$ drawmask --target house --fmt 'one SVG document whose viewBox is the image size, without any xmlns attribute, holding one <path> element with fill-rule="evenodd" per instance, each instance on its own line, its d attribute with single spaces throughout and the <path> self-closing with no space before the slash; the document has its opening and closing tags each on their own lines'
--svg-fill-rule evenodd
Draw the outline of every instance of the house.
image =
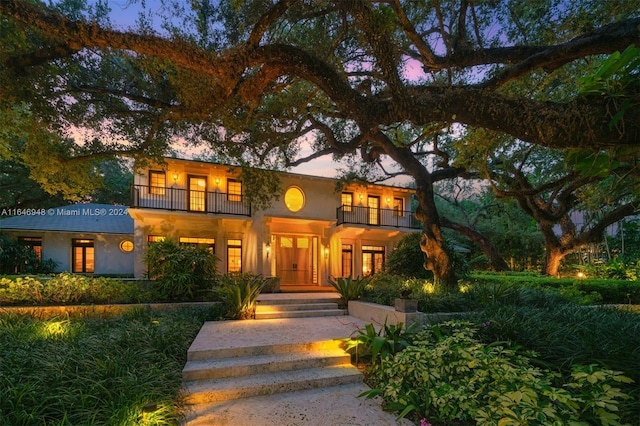
<svg viewBox="0 0 640 426">
<path fill-rule="evenodd" d="M 44 209 L 30 209 L 18 212 L 9 210 L 2 212 L 2 216 L 12 216 L 0 220 L 0 231 L 13 237 L 24 244 L 31 247 L 41 259 L 51 259 L 57 263 L 56 272 L 67 271 L 71 272 L 101 275 L 134 275 L 134 249 L 133 240 L 134 222 L 128 214 L 127 207 L 101 204 L 76 204 L 56 208 Z"/>
<path fill-rule="evenodd" d="M 165 164 L 148 166 L 135 174 L 129 213 L 134 223 L 134 275 L 141 278 L 145 271 L 143 259 L 147 244 L 170 237 L 184 244 L 205 244 L 219 259 L 219 272 L 247 272 L 279 277 L 282 286 L 326 286 L 330 277 L 367 275 L 380 271 L 387 255 L 403 235 L 418 230 L 421 226 L 411 211 L 411 190 L 392 186 L 351 184 L 336 192 L 336 179 L 289 173 L 279 173 L 282 192 L 279 199 L 263 210 L 255 209 L 246 201 L 244 184 L 237 168 L 205 162 L 166 158 Z"/>
</svg>

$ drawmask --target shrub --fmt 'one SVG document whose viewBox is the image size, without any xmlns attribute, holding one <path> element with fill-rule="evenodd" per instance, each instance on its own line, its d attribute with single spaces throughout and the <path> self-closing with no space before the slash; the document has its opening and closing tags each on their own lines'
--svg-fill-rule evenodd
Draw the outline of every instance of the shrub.
<svg viewBox="0 0 640 426">
<path fill-rule="evenodd" d="M 340 277 L 335 279 L 329 279 L 329 283 L 339 294 L 341 298 L 341 306 L 344 307 L 348 306 L 348 302 L 352 300 L 358 300 L 361 298 L 369 279 L 362 277 L 353 278 L 351 275 L 347 277 Z"/>
<path fill-rule="evenodd" d="M 617 412 L 619 401 L 628 397 L 615 386 L 631 381 L 619 373 L 590 366 L 586 369 L 577 367 L 568 382 L 560 386 L 555 385 L 561 378 L 559 374 L 543 370 L 532 365 L 532 353 L 525 353 L 501 344 L 484 344 L 476 337 L 477 331 L 473 324 L 464 322 L 449 322 L 425 329 L 417 334 L 412 344 L 392 357 L 381 358 L 381 363 L 371 368 L 372 377 L 377 387 L 363 394 L 370 397 L 382 395 L 387 409 L 399 412 L 401 418 L 411 413 L 418 418 L 427 418 L 439 421 L 476 422 L 481 425 L 525 424 L 532 425 L 563 424 L 618 424 Z"/>
<path fill-rule="evenodd" d="M 120 280 L 105 278 L 95 278 L 67 273 L 62 273 L 52 277 L 30 277 L 0 278 L 0 303 L 8 305 L 63 305 L 93 303 L 127 303 L 136 302 L 148 298 L 143 289 L 139 287 L 137 283 L 126 283 Z"/>
<path fill-rule="evenodd" d="M 255 307 L 257 299 L 264 287 L 269 284 L 271 279 L 248 273 L 235 273 L 222 276 L 219 286 L 214 289 L 227 308 L 227 316 L 232 319 L 249 319 L 255 317 Z"/>
<path fill-rule="evenodd" d="M 53 273 L 57 267 L 57 263 L 51 259 L 40 260 L 32 248 L 24 245 L 15 239 L 5 234 L 0 233 L 0 274 L 20 274 L 24 273 L 41 274 L 46 274 Z"/>
<path fill-rule="evenodd" d="M 170 238 L 163 241 L 154 243 L 150 245 L 145 254 L 145 262 L 147 266 L 147 273 L 149 278 L 155 280 L 158 288 L 159 295 L 165 299 L 176 300 L 192 299 L 198 291 L 203 291 L 210 288 L 215 277 L 217 259 L 205 246 L 181 245 Z"/>
</svg>

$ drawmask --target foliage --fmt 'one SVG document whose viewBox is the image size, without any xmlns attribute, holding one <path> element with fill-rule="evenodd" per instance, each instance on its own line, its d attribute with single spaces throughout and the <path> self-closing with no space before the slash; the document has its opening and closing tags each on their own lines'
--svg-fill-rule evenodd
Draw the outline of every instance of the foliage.
<svg viewBox="0 0 640 426">
<path fill-rule="evenodd" d="M 40 320 L 24 315 L 0 315 L 0 383 L 4 393 L 0 401 L 0 416 L 3 424 L 20 425 L 47 424 L 72 425 L 171 425 L 179 422 L 183 405 L 181 401 L 182 369 L 186 360 L 187 349 L 205 321 L 218 319 L 220 314 L 209 308 L 185 308 L 176 311 L 156 312 L 141 310 L 116 318 L 60 317 Z M 144 406 L 156 403 L 157 411 L 143 414 Z"/>
<path fill-rule="evenodd" d="M 139 282 L 125 282 L 115 279 L 100 277 L 96 278 L 66 273 L 62 273 L 51 277 L 32 277 L 28 276 L 11 278 L 7 277 L 0 278 L 0 304 L 7 305 L 50 305 L 136 303 L 142 301 L 149 302 L 158 300 L 158 296 Z"/>
<path fill-rule="evenodd" d="M 264 278 L 261 276 L 248 273 L 232 273 L 221 276 L 219 284 L 213 289 L 217 294 L 225 305 L 227 310 L 227 316 L 232 319 L 241 319 L 241 320 L 254 318 L 255 314 L 256 301 L 263 288 L 268 285 L 272 278 Z"/>
<path fill-rule="evenodd" d="M 0 274 L 11 274 L 24 273 L 45 274 L 52 273 L 56 268 L 56 262 L 51 259 L 41 260 L 31 248 L 22 244 L 17 240 L 0 232 Z"/>
<path fill-rule="evenodd" d="M 211 287 L 216 273 L 216 256 L 210 252 L 207 247 L 199 245 L 180 245 L 177 241 L 170 239 L 150 244 L 145 253 L 144 261 L 147 266 L 147 274 L 150 279 L 155 280 L 160 295 L 166 299 L 175 300 L 189 299 L 195 297 L 199 291 L 203 291 Z"/>
<path fill-rule="evenodd" d="M 619 417 L 616 413 L 621 400 L 628 398 L 616 385 L 632 381 L 618 372 L 598 368 L 592 365 L 586 368 L 576 367 L 570 380 L 560 386 L 555 384 L 560 378 L 559 374 L 534 367 L 534 353 L 523 353 L 502 343 L 484 344 L 476 336 L 477 330 L 472 323 L 451 322 L 433 326 L 417 333 L 412 344 L 393 357 L 382 358 L 380 366 L 372 368 L 372 377 L 378 387 L 362 394 L 370 397 L 380 395 L 384 398 L 386 409 L 399 412 L 400 418 L 412 414 L 417 418 L 425 418 L 441 421 L 475 421 L 481 425 L 526 424 L 530 425 L 565 424 L 569 422 L 582 422 L 574 424 L 602 424 L 619 425 Z"/>
<path fill-rule="evenodd" d="M 526 287 L 536 289 L 552 289 L 576 301 L 585 304 L 603 303 L 612 304 L 640 304 L 640 283 L 636 281 L 617 280 L 583 277 L 562 278 L 525 274 L 512 274 L 480 272 L 475 272 L 470 277 L 470 290 L 478 292 L 483 288 L 492 285 L 496 288 L 502 288 L 517 287 L 519 291 Z"/>
<path fill-rule="evenodd" d="M 423 251 L 420 248 L 421 233 L 415 232 L 403 237 L 394 248 L 386 257 L 384 268 L 388 274 L 416 278 L 433 278 L 433 274 L 425 269 L 424 264 L 425 260 Z"/>
<path fill-rule="evenodd" d="M 345 339 L 345 350 L 356 354 L 356 362 L 362 359 L 366 359 L 370 364 L 379 364 L 388 357 L 392 357 L 409 346 L 414 336 L 417 326 L 415 323 L 409 325 L 405 327 L 402 322 L 395 324 L 387 324 L 386 319 L 383 324 L 375 326 L 371 323 L 367 324 L 364 329 L 359 327 L 356 331 L 357 335 L 349 339 Z"/>
<path fill-rule="evenodd" d="M 358 277 L 354 278 L 351 276 L 346 277 L 339 277 L 335 279 L 330 278 L 328 281 L 331 286 L 337 291 L 341 299 L 341 305 L 344 307 L 348 306 L 348 302 L 352 300 L 359 300 L 362 296 L 370 280 L 368 277 Z"/>
<path fill-rule="evenodd" d="M 478 169 L 467 170 L 452 163 L 458 152 L 449 142 L 458 138 L 481 158 L 480 142 L 458 136 L 470 129 L 485 129 L 531 144 L 559 149 L 622 147 L 617 157 L 637 158 L 638 120 L 630 119 L 610 127 L 611 117 L 638 115 L 637 88 L 632 84 L 617 88 L 630 103 L 615 103 L 609 94 L 582 94 L 577 81 L 593 72 L 607 57 L 637 41 L 637 6 L 632 2 L 596 2 L 581 0 L 569 9 L 558 0 L 531 5 L 523 1 L 464 2 L 423 0 L 388 2 L 310 2 L 220 1 L 216 8 L 190 1 L 186 7 L 169 7 L 170 1 L 164 0 L 159 8 L 140 1 L 142 18 L 132 27 L 111 26 L 106 3 L 66 2 L 0 2 L 1 19 L 0 118 L 3 140 L 24 140 L 25 162 L 34 164 L 39 181 L 54 191 L 67 174 L 75 177 L 64 189 L 87 184 L 92 176 L 81 175 L 91 158 L 119 155 L 157 159 L 168 152 L 175 140 L 188 140 L 189 145 L 210 148 L 218 158 L 233 158 L 244 164 L 284 168 L 325 156 L 354 160 L 381 169 L 387 177 L 403 172 L 413 178 L 426 238 L 427 264 L 438 282 L 454 288 L 457 278 L 442 245 L 439 216 L 433 198 L 435 183 L 455 177 L 477 176 Z M 634 67 L 620 67 L 614 81 L 632 81 L 636 76 Z M 74 142 L 60 135 L 72 129 L 86 130 Z M 51 46 L 74 46 L 55 50 Z M 93 55 L 74 54 L 87 50 Z M 385 161 L 398 167 L 386 168 Z"/>
<path fill-rule="evenodd" d="M 403 236 L 394 249 L 386 258 L 384 268 L 385 272 L 391 275 L 396 275 L 408 278 L 416 278 L 433 279 L 433 273 L 425 268 L 425 255 L 420 246 L 421 236 L 421 232 L 416 232 Z M 453 267 L 455 268 L 457 277 L 464 278 L 469 271 L 469 264 L 463 253 L 458 252 L 449 242 L 445 243 L 446 250 L 452 261 Z"/>
<path fill-rule="evenodd" d="M 640 372 L 635 367 L 640 361 L 640 319 L 637 313 L 620 308 L 604 307 L 585 307 L 552 298 L 543 303 L 543 299 L 538 299 L 536 305 L 501 305 L 491 306 L 474 315 L 476 323 L 483 324 L 480 335 L 481 339 L 486 343 L 497 341 L 509 341 L 538 353 L 541 361 L 565 373 L 574 364 L 588 365 L 595 362 L 608 369 L 622 371 L 637 382 L 640 382 Z M 635 397 L 640 396 L 635 388 Z"/>
</svg>

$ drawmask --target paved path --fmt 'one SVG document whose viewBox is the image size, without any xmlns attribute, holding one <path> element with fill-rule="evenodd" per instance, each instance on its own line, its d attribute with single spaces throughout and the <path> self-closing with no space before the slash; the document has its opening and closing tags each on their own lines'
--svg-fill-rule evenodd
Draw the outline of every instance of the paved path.
<svg viewBox="0 0 640 426">
<path fill-rule="evenodd" d="M 411 421 L 403 420 L 397 421 L 394 414 L 384 412 L 378 399 L 357 398 L 359 394 L 369 388 L 362 383 L 331 387 L 204 404 L 187 407 L 186 417 L 182 425 L 187 426 L 223 425 L 234 426 L 254 425 L 259 426 L 387 426 L 412 425 Z M 258 346 L 271 343 L 307 342 L 349 337 L 364 324 L 361 320 L 348 316 L 310 318 L 209 322 L 204 325 L 191 346 L 192 351 L 213 346 L 220 347 Z"/>
</svg>

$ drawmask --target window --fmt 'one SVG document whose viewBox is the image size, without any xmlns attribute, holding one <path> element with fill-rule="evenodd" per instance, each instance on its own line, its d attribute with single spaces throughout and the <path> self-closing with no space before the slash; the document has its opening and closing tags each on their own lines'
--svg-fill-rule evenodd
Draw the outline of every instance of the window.
<svg viewBox="0 0 640 426">
<path fill-rule="evenodd" d="M 26 247 L 29 247 L 35 254 L 38 260 L 42 260 L 42 237 L 18 237 L 19 243 Z"/>
<path fill-rule="evenodd" d="M 382 246 L 362 246 L 362 273 L 366 276 L 381 272 L 383 268 L 385 255 L 385 248 Z"/>
<path fill-rule="evenodd" d="M 215 253 L 215 240 L 211 238 L 187 237 L 180 237 L 178 242 L 182 245 L 196 245 L 194 246 L 202 245 L 206 246 L 210 253 Z"/>
<path fill-rule="evenodd" d="M 242 258 L 242 241 L 238 239 L 231 239 L 227 241 L 227 272 L 242 272 L 241 260 Z"/>
<path fill-rule="evenodd" d="M 207 188 L 206 181 L 206 177 L 196 176 L 189 176 L 188 180 L 189 184 L 188 190 L 189 204 L 189 210 L 191 211 L 202 212 L 206 211 L 206 192 Z"/>
<path fill-rule="evenodd" d="M 227 179 L 227 197 L 228 201 L 241 202 L 242 200 L 242 183 L 239 181 L 231 179 Z"/>
<path fill-rule="evenodd" d="M 161 171 L 149 171 L 149 193 L 157 195 L 165 195 L 166 189 L 166 177 L 165 172 Z"/>
<path fill-rule="evenodd" d="M 404 212 L 404 200 L 403 198 L 395 197 L 393 201 L 393 215 L 399 217 L 403 217 L 405 213 Z"/>
<path fill-rule="evenodd" d="M 94 240 L 90 239 L 72 239 L 72 272 L 77 273 L 94 273 Z"/>
<path fill-rule="evenodd" d="M 344 212 L 350 212 L 352 211 L 353 201 L 353 193 L 347 192 L 343 192 L 341 195 L 341 203 Z"/>
<path fill-rule="evenodd" d="M 347 277 L 352 275 L 353 253 L 353 246 L 350 244 L 342 244 L 342 253 L 341 260 L 342 266 L 342 276 Z"/>
<path fill-rule="evenodd" d="M 160 242 L 164 241 L 166 237 L 157 235 L 149 235 L 148 238 L 148 242 L 149 244 L 153 243 Z"/>
<path fill-rule="evenodd" d="M 296 187 L 289 187 L 285 193 L 284 200 L 285 204 L 289 211 L 294 212 L 294 213 L 300 211 L 304 207 L 305 201 L 305 197 L 303 192 L 300 188 Z"/>
<path fill-rule="evenodd" d="M 134 248 L 134 245 L 132 241 L 130 240 L 124 240 L 122 241 L 121 241 L 119 246 L 121 251 L 125 252 L 126 253 L 132 252 Z"/>
</svg>

